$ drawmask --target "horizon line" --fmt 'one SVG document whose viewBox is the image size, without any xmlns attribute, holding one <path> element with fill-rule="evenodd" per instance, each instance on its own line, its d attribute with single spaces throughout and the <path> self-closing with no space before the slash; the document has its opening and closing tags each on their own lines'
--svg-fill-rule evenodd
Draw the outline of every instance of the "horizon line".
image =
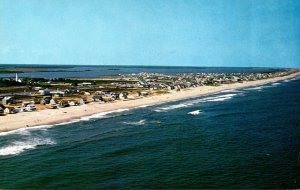
<svg viewBox="0 0 300 190">
<path fill-rule="evenodd" d="M 102 65 L 91 64 L 87 65 L 81 64 L 47 64 L 49 63 L 41 64 L 30 64 L 26 63 L 20 64 L 21 63 L 16 64 L 10 63 L 0 63 L 0 65 L 32 65 L 45 66 L 49 66 L 53 65 L 58 66 L 95 66 L 104 66 L 125 67 L 129 66 L 146 67 L 193 67 L 198 68 L 202 67 L 221 68 L 265 68 L 290 69 L 300 69 L 300 67 L 280 67 L 276 66 L 272 67 L 266 66 L 194 66 L 190 65 L 186 66 L 165 65 L 104 65 L 106 64 Z"/>
</svg>

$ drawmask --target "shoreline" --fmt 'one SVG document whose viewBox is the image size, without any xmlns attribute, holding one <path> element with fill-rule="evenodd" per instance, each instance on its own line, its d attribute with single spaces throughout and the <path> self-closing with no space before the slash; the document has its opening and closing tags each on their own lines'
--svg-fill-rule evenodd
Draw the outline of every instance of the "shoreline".
<svg viewBox="0 0 300 190">
<path fill-rule="evenodd" d="M 31 127 L 35 127 L 45 125 L 53 125 L 63 123 L 71 122 L 75 120 L 80 119 L 83 117 L 120 110 L 127 109 L 139 108 L 145 106 L 145 105 L 150 106 L 175 101 L 204 96 L 220 92 L 226 90 L 231 90 L 248 87 L 264 85 L 264 84 L 294 78 L 300 75 L 300 71 L 286 76 L 260 80 L 254 81 L 249 81 L 241 83 L 223 84 L 220 86 L 201 86 L 193 88 L 184 89 L 178 92 L 172 90 L 170 93 L 146 97 L 138 99 L 125 101 L 119 100 L 111 103 L 99 104 L 99 102 L 92 102 L 88 104 L 80 106 L 76 106 L 64 108 L 42 110 L 34 112 L 24 112 L 16 114 L 9 114 L 9 115 L 0 117 L 0 132 L 6 132 L 22 128 Z"/>
</svg>

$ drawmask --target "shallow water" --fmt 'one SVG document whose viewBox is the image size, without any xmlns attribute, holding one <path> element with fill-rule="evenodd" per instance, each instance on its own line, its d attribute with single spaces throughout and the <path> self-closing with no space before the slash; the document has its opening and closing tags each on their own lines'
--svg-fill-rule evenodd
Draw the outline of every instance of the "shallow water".
<svg viewBox="0 0 300 190">
<path fill-rule="evenodd" d="M 45 78 L 68 78 L 77 77 L 84 78 L 88 77 L 92 78 L 102 76 L 124 74 L 128 74 L 144 72 L 153 73 L 173 74 L 182 73 L 235 73 L 242 72 L 246 73 L 253 72 L 266 72 L 275 71 L 281 69 L 271 68 L 265 68 L 257 67 L 259 68 L 251 67 L 180 67 L 158 66 L 116 66 L 110 65 L 106 66 L 100 65 L 89 66 L 61 65 L 13 65 L 13 67 L 19 68 L 37 68 L 42 71 L 48 71 L 46 72 L 28 72 L 20 73 L 19 77 Z M 0 77 L 15 77 L 14 73 L 9 74 L 0 74 Z M 0 69 L 2 68 L 12 70 L 7 67 L 12 67 L 11 65 L 6 65 L 0 64 Z M 61 71 L 59 72 L 50 72 L 52 71 Z"/>
<path fill-rule="evenodd" d="M 153 106 L 145 106 L 135 109 L 96 114 L 73 122 L 52 126 L 50 125 L 18 130 L 6 133 L 0 133 L 0 188 L 160 188 L 299 188 L 300 121 L 300 79 L 267 84 L 262 86 L 222 92 L 208 96 L 179 101 Z"/>
</svg>

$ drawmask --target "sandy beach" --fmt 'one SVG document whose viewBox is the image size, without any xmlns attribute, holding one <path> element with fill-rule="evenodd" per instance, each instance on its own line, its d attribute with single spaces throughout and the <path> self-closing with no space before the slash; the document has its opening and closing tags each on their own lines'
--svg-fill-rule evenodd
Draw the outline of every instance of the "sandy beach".
<svg viewBox="0 0 300 190">
<path fill-rule="evenodd" d="M 21 128 L 53 124 L 57 124 L 74 120 L 85 116 L 122 109 L 127 109 L 134 108 L 146 105 L 151 105 L 195 97 L 216 93 L 221 91 L 254 86 L 262 85 L 266 83 L 289 79 L 299 76 L 300 72 L 298 72 L 287 76 L 255 81 L 250 81 L 241 83 L 225 84 L 218 86 L 202 86 L 194 88 L 185 89 L 178 92 L 176 91 L 172 91 L 167 94 L 158 95 L 154 96 L 146 97 L 139 99 L 125 101 L 119 100 L 112 103 L 99 104 L 98 102 L 94 102 L 81 106 L 77 106 L 57 109 L 51 110 L 53 109 L 44 110 L 33 112 L 24 112 L 16 114 L 12 114 L 5 116 L 0 116 L 0 132 L 5 132 Z"/>
</svg>

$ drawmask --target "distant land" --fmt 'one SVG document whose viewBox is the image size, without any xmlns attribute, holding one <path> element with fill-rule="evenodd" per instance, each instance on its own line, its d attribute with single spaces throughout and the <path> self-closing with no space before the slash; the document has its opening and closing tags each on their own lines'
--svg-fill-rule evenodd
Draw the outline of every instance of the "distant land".
<svg viewBox="0 0 300 190">
<path fill-rule="evenodd" d="M 201 66 L 197 67 L 193 66 L 155 66 L 119 65 L 120 66 L 112 65 L 33 65 L 19 64 L 15 65 L 5 64 L 0 64 L 0 78 L 7 77 L 14 77 L 15 73 L 19 73 L 21 77 L 46 78 L 92 78 L 104 76 L 110 76 L 114 75 L 135 73 L 144 72 L 160 73 L 164 74 L 187 73 L 230 73 L 235 72 L 233 73 L 243 72 L 247 73 L 252 72 L 256 73 L 273 72 L 289 69 L 290 68 L 278 68 L 256 67 L 205 67 Z"/>
</svg>

